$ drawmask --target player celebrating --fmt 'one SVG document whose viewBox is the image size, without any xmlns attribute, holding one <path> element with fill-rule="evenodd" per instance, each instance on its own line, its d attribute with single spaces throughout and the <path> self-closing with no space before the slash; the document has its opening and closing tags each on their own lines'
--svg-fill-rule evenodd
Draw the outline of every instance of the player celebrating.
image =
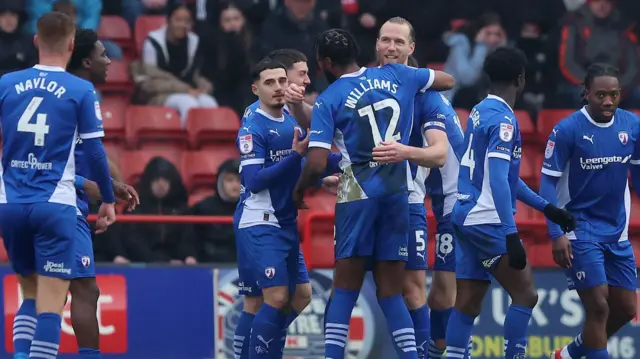
<svg viewBox="0 0 640 359">
<path fill-rule="evenodd" d="M 336 256 L 333 299 L 326 312 L 325 339 L 325 357 L 335 359 L 344 358 L 351 313 L 359 294 L 366 268 L 366 258 L 375 254 L 376 266 L 374 273 L 380 305 L 386 317 L 395 348 L 400 358 L 417 359 L 417 353 L 413 324 L 402 297 L 402 282 L 407 254 L 407 241 L 409 214 L 407 191 L 410 178 L 406 162 L 383 165 L 373 161 L 372 150 L 384 142 L 397 141 L 407 145 L 412 127 L 413 101 L 417 93 L 430 87 L 448 87 L 453 85 L 453 79 L 446 74 L 427 69 L 415 69 L 403 65 L 391 64 L 378 68 L 359 68 L 355 63 L 358 47 L 352 35 L 342 29 L 333 29 L 320 34 L 316 41 L 317 61 L 331 84 L 314 105 L 309 155 L 294 195 L 299 206 L 303 206 L 303 193 L 325 170 L 328 155 L 334 138 L 343 155 L 341 175 L 337 201 L 335 226 Z"/>
<path fill-rule="evenodd" d="M 74 152 L 77 133 L 84 142 L 84 149 L 104 201 L 99 210 L 99 219 L 104 226 L 115 222 L 114 197 L 105 154 L 100 138 L 104 135 L 100 110 L 92 84 L 65 72 L 74 44 L 75 27 L 72 19 L 61 13 L 51 12 L 38 19 L 35 41 L 39 51 L 40 64 L 29 69 L 5 75 L 0 80 L 0 113 L 3 136 L 2 177 L 3 188 L 0 193 L 0 223 L 7 252 L 22 288 L 24 297 L 37 299 L 22 307 L 30 309 L 37 305 L 37 319 L 33 317 L 34 311 L 17 321 L 20 327 L 15 338 L 15 350 L 23 359 L 28 351 L 31 357 L 56 357 L 59 348 L 61 315 L 70 281 L 75 275 L 76 207 Z"/>
<path fill-rule="evenodd" d="M 576 230 L 565 235 L 554 223 L 548 223 L 549 233 L 553 241 L 553 257 L 558 265 L 565 268 L 569 289 L 576 289 L 584 306 L 586 317 L 582 333 L 568 346 L 555 352 L 552 358 L 596 359 L 609 357 L 607 350 L 607 340 L 634 317 L 636 312 L 636 267 L 633 249 L 628 237 L 630 209 L 630 194 L 628 186 L 628 174 L 631 166 L 633 183 L 640 188 L 640 173 L 636 164 L 640 164 L 640 121 L 636 115 L 618 108 L 621 93 L 617 68 L 602 64 L 593 64 L 588 69 L 584 81 L 585 91 L 584 95 L 587 105 L 556 125 L 548 139 L 542 171 L 541 193 L 548 201 L 566 209 L 579 220 Z"/>
<path fill-rule="evenodd" d="M 524 87 L 526 57 L 519 49 L 500 48 L 487 57 L 483 68 L 491 81 L 489 96 L 473 109 L 468 121 L 464 146 L 466 150 L 461 159 L 458 180 L 458 200 L 454 206 L 451 217 L 458 242 L 456 250 L 456 262 L 457 292 L 455 308 L 451 314 L 446 333 L 446 350 L 448 359 L 468 358 L 469 353 L 468 344 L 475 318 L 480 312 L 482 300 L 493 276 L 509 294 L 512 300 L 504 322 L 505 358 L 524 358 L 527 342 L 527 328 L 532 311 L 537 302 L 537 294 L 533 282 L 531 268 L 527 265 L 526 254 L 519 237 L 514 218 L 516 197 L 544 213 L 567 230 L 572 229 L 572 216 L 544 200 L 531 191 L 519 178 L 521 150 L 521 141 L 518 123 L 512 109 L 518 95 Z"/>
<path fill-rule="evenodd" d="M 384 142 L 373 150 L 373 160 L 380 163 L 408 161 L 414 181 L 413 189 L 409 191 L 410 228 L 408 242 L 408 256 L 403 296 L 408 307 L 414 325 L 418 355 L 419 358 L 425 358 L 430 337 L 429 328 L 430 324 L 426 285 L 427 254 L 426 250 L 427 232 L 426 212 L 424 204 L 426 190 L 425 185 L 427 174 L 427 168 L 442 167 L 445 163 L 450 148 L 445 129 L 456 131 L 458 138 L 462 142 L 461 130 L 457 127 L 451 115 L 456 116 L 451 106 L 445 107 L 440 93 L 430 90 L 415 97 L 414 122 L 408 147 L 398 142 Z M 380 64 L 397 63 L 406 65 L 416 60 L 411 57 L 415 47 L 413 26 L 406 20 L 396 16 L 383 24 L 380 30 L 376 45 Z M 417 67 L 415 63 L 410 66 Z M 449 122 L 446 126 L 445 121 Z"/>
<path fill-rule="evenodd" d="M 294 292 L 296 284 L 300 283 L 299 242 L 296 217 L 297 210 L 291 196 L 293 188 L 301 170 L 302 157 L 306 154 L 309 138 L 300 139 L 304 134 L 293 118 L 284 110 L 284 92 L 288 85 L 285 65 L 266 57 L 257 64 L 252 72 L 254 93 L 259 97 L 260 107 L 246 119 L 239 132 L 237 144 L 241 154 L 241 198 L 236 211 L 234 223 L 238 248 L 238 258 L 241 287 L 248 287 L 244 294 L 250 296 L 261 296 L 265 299 L 252 322 L 248 351 L 245 338 L 236 338 L 240 343 L 234 343 L 235 350 L 243 349 L 239 356 L 248 354 L 248 358 L 275 358 L 281 356 L 283 331 L 297 316 L 296 310 L 290 310 L 289 294 Z M 252 315 L 243 311 L 242 316 Z M 338 172 L 334 165 L 333 172 Z M 252 283 L 257 283 L 256 289 Z"/>
</svg>

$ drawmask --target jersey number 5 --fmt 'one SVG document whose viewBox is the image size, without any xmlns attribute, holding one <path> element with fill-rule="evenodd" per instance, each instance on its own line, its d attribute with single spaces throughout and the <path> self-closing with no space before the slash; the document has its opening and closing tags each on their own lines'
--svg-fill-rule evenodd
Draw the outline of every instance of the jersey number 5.
<svg viewBox="0 0 640 359">
<path fill-rule="evenodd" d="M 460 165 L 463 166 L 467 167 L 469 170 L 469 176 L 470 180 L 472 180 L 473 174 L 475 167 L 474 152 L 476 152 L 472 149 L 473 133 L 469 133 L 469 141 L 468 146 L 464 154 L 461 159 Z"/>
<path fill-rule="evenodd" d="M 358 114 L 362 117 L 368 117 L 371 128 L 375 146 L 380 146 L 383 139 L 376 121 L 375 112 L 379 111 L 385 108 L 392 108 L 392 115 L 389 121 L 389 124 L 385 133 L 384 141 L 396 141 L 400 139 L 400 134 L 394 135 L 397 127 L 400 114 L 400 107 L 397 101 L 392 98 L 388 98 L 363 107 L 358 110 Z"/>
<path fill-rule="evenodd" d="M 36 114 L 36 112 L 43 101 L 43 97 L 33 97 L 17 123 L 17 130 L 20 132 L 34 133 L 34 146 L 43 147 L 45 143 L 45 135 L 49 133 L 49 127 L 46 123 L 47 115 L 40 113 Z M 30 123 L 35 113 L 36 116 L 36 123 Z"/>
</svg>

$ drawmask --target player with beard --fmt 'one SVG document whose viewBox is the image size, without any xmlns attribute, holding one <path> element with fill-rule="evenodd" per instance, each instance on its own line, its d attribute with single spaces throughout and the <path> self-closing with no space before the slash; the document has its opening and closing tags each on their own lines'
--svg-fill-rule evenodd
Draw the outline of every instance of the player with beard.
<svg viewBox="0 0 640 359">
<path fill-rule="evenodd" d="M 335 359 L 344 359 L 351 313 L 359 295 L 369 259 L 373 256 L 375 263 L 374 275 L 380 307 L 385 315 L 396 352 L 401 359 L 418 359 L 413 322 L 402 297 L 404 275 L 407 258 L 407 240 L 409 228 L 409 207 L 407 193 L 411 179 L 408 164 L 404 161 L 398 163 L 382 164 L 374 161 L 372 152 L 375 147 L 393 141 L 408 143 L 413 123 L 413 103 L 416 93 L 432 88 L 451 88 L 455 82 L 449 75 L 428 69 L 417 69 L 397 64 L 390 64 L 377 68 L 361 68 L 354 62 L 359 50 L 352 34 L 340 29 L 332 29 L 320 34 L 316 40 L 317 62 L 331 84 L 315 102 L 307 161 L 294 195 L 299 208 L 304 207 L 303 196 L 306 189 L 314 183 L 325 170 L 333 139 L 343 156 L 335 219 L 336 260 L 334 276 L 334 294 L 325 316 L 325 357 Z"/>
<path fill-rule="evenodd" d="M 593 64 L 588 68 L 584 83 L 584 98 L 587 105 L 557 124 L 550 135 L 545 152 L 540 192 L 548 201 L 568 210 L 578 219 L 578 225 L 575 231 L 565 234 L 554 223 L 548 222 L 549 232 L 553 242 L 553 258 L 558 265 L 565 268 L 569 289 L 577 291 L 585 310 L 585 321 L 582 331 L 571 344 L 553 353 L 552 358 L 594 359 L 609 358 L 607 350 L 607 339 L 634 318 L 637 310 L 636 293 L 637 283 L 634 253 L 628 233 L 630 211 L 629 170 L 635 188 L 640 188 L 640 120 L 637 115 L 618 108 L 621 90 L 618 78 L 618 68 L 605 64 Z"/>
</svg>

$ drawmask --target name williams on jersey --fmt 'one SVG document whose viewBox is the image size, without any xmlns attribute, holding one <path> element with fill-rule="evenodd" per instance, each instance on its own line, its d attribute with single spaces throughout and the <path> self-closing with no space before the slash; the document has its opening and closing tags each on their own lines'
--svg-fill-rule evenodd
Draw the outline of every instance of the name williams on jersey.
<svg viewBox="0 0 640 359">
<path fill-rule="evenodd" d="M 388 80 L 368 79 L 364 76 L 359 79 L 363 81 L 358 84 L 359 86 L 352 89 L 348 96 L 346 101 L 345 106 L 350 108 L 355 109 L 360 98 L 361 98 L 368 92 L 372 90 L 384 90 L 396 95 L 399 85 Z"/>
</svg>

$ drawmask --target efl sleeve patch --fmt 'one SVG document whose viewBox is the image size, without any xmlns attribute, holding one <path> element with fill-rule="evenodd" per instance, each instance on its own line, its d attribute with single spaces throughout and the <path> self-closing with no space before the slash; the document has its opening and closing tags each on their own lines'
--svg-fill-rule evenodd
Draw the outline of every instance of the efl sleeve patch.
<svg viewBox="0 0 640 359">
<path fill-rule="evenodd" d="M 251 133 L 246 135 L 243 135 L 239 137 L 239 144 L 240 152 L 243 154 L 248 154 L 252 152 L 253 150 L 253 141 Z"/>
<path fill-rule="evenodd" d="M 511 124 L 505 123 L 501 123 L 500 126 L 500 130 L 499 135 L 501 140 L 505 142 L 510 142 L 513 138 L 514 130 L 514 126 Z"/>
<path fill-rule="evenodd" d="M 555 146 L 555 141 L 549 140 L 548 139 L 547 145 L 545 149 L 544 155 L 546 159 L 547 159 L 551 158 L 554 152 Z"/>
</svg>

